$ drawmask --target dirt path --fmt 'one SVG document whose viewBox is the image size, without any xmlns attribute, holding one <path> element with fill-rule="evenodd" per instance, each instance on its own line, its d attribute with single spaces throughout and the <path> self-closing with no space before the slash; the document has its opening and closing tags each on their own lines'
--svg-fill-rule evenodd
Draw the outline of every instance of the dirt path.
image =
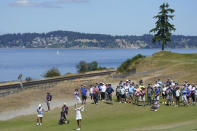
<svg viewBox="0 0 197 131">
<path fill-rule="evenodd" d="M 26 108 L 23 108 L 15 110 L 2 112 L 0 114 L 0 120 L 3 121 L 11 119 L 19 116 L 26 115 L 35 114 L 36 112 L 37 107 L 39 103 L 37 102 L 35 102 L 31 104 L 32 105 Z M 70 99 L 71 100 L 64 100 L 60 99 L 62 100 L 56 100 L 52 101 L 51 105 L 51 109 L 53 109 L 57 107 L 60 107 L 64 104 L 62 103 L 67 103 L 68 106 L 73 106 L 75 103 L 75 101 Z M 47 107 L 45 102 L 40 103 L 42 104 L 45 110 L 47 110 Z"/>
<path fill-rule="evenodd" d="M 16 117 L 20 116 L 25 115 L 35 114 L 36 112 L 36 111 L 38 104 L 41 104 L 38 102 L 32 102 L 28 105 L 32 105 L 31 106 L 23 108 L 22 108 L 15 110 L 8 111 L 4 111 L 0 113 L 0 121 L 4 121 L 9 120 Z M 51 104 L 51 109 L 53 109 L 57 107 L 60 107 L 64 104 L 62 103 L 67 103 L 68 106 L 72 106 L 74 105 L 76 101 L 72 98 L 68 99 L 58 99 L 56 100 L 54 99 Z M 46 111 L 47 109 L 46 102 L 42 101 L 41 103 L 43 106 Z M 118 83 L 112 83 L 112 87 L 115 89 Z M 86 94 L 89 96 L 89 92 Z M 87 102 L 89 102 L 89 98 L 88 98 Z"/>
</svg>

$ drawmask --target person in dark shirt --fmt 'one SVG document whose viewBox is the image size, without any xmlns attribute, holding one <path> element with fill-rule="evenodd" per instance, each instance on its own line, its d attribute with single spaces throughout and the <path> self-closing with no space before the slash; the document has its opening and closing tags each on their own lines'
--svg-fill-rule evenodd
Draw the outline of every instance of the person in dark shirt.
<svg viewBox="0 0 197 131">
<path fill-rule="evenodd" d="M 46 97 L 46 101 L 48 109 L 48 111 L 50 111 L 50 107 L 52 98 L 52 95 L 48 92 Z"/>
<path fill-rule="evenodd" d="M 148 83 L 147 92 L 147 105 L 150 105 L 151 107 L 152 102 L 153 88 L 150 83 L 149 85 Z"/>
<path fill-rule="evenodd" d="M 117 86 L 116 91 L 117 102 L 120 102 L 120 96 L 121 98 L 120 91 L 120 86 Z"/>
<path fill-rule="evenodd" d="M 113 104 L 112 99 L 112 94 L 114 91 L 111 85 L 112 84 L 108 84 L 106 91 L 108 100 L 112 101 L 111 102 L 111 104 Z"/>
</svg>

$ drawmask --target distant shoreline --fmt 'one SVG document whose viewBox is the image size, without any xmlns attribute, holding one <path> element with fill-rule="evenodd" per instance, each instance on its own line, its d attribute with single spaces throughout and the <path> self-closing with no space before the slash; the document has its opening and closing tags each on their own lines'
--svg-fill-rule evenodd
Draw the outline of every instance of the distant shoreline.
<svg viewBox="0 0 197 131">
<path fill-rule="evenodd" d="M 162 49 L 160 48 L 27 48 L 13 47 L 14 48 L 10 47 L 8 48 L 4 47 L 6 48 L 0 48 L 1 49 L 131 49 L 135 50 L 142 49 Z M 165 50 L 174 49 L 197 49 L 197 47 L 195 48 L 165 48 Z"/>
</svg>

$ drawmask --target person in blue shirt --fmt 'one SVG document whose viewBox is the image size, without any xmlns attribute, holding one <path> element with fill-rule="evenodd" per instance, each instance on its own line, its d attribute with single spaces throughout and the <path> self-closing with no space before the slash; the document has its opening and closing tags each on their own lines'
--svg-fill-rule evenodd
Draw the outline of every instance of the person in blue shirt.
<svg viewBox="0 0 197 131">
<path fill-rule="evenodd" d="M 106 91 L 108 100 L 112 101 L 111 102 L 111 104 L 113 104 L 112 99 L 112 94 L 114 91 L 110 83 L 109 85 L 108 83 Z"/>
<path fill-rule="evenodd" d="M 189 105 L 190 103 L 191 92 L 189 88 L 187 88 L 187 101 Z"/>
<path fill-rule="evenodd" d="M 128 91 L 129 95 L 128 103 L 129 103 L 133 102 L 134 104 L 134 98 L 133 100 L 134 94 L 134 84 L 131 84 L 129 87 Z"/>
<path fill-rule="evenodd" d="M 81 88 L 81 94 L 82 100 L 82 104 L 86 104 L 87 94 L 87 90 L 85 85 L 82 85 Z"/>
<path fill-rule="evenodd" d="M 182 92 L 182 99 L 184 106 L 187 104 L 187 88 L 185 87 L 183 88 L 181 94 Z"/>
<path fill-rule="evenodd" d="M 158 101 L 159 104 L 160 93 L 160 91 L 159 87 L 156 87 L 155 92 L 155 97 L 156 101 Z"/>
</svg>

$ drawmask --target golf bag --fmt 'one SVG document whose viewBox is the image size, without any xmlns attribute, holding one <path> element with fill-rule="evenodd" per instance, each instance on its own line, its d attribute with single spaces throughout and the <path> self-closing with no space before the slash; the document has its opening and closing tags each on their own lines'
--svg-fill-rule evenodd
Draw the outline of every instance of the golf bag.
<svg viewBox="0 0 197 131">
<path fill-rule="evenodd" d="M 62 110 L 60 114 L 60 119 L 58 123 L 58 124 L 62 125 L 63 124 L 69 124 L 69 120 L 67 120 L 66 115 Z"/>
</svg>

